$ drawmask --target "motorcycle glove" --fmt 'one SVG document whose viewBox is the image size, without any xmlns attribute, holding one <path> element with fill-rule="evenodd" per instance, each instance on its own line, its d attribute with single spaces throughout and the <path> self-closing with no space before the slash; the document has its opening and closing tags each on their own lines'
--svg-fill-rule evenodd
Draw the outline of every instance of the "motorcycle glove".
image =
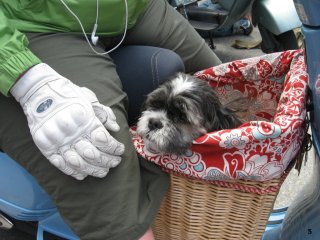
<svg viewBox="0 0 320 240">
<path fill-rule="evenodd" d="M 44 63 L 40 63 L 27 71 L 15 84 L 11 89 L 10 92 L 21 105 L 26 116 L 32 137 L 35 143 L 45 157 L 56 167 L 66 174 L 71 176 L 79 180 L 83 179 L 89 175 L 102 178 L 107 175 L 109 169 L 115 167 L 120 163 L 122 155 L 124 151 L 124 145 L 113 138 L 107 130 L 114 131 L 118 131 L 120 128 L 116 121 L 116 118 L 111 108 L 100 104 L 95 94 L 87 88 L 78 86 L 59 74 L 48 65 Z"/>
</svg>

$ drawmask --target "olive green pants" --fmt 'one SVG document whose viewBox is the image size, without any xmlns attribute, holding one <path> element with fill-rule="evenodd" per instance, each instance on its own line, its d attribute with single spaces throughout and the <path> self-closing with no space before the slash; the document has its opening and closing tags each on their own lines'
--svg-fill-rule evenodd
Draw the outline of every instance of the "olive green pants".
<svg viewBox="0 0 320 240">
<path fill-rule="evenodd" d="M 44 62 L 77 85 L 87 87 L 94 91 L 101 103 L 111 107 L 115 113 L 121 130 L 112 135 L 127 146 L 120 165 L 110 171 L 104 179 L 89 177 L 82 181 L 76 180 L 69 176 L 65 175 L 57 169 L 42 155 L 33 142 L 29 130 L 26 118 L 20 105 L 11 97 L 0 96 L 0 148 L 30 172 L 53 199 L 61 215 L 65 221 L 81 239 L 88 240 L 115 240 L 136 239 L 145 233 L 152 222 L 167 188 L 168 178 L 157 166 L 138 157 L 132 144 L 126 117 L 127 95 L 122 89 L 122 84 L 115 69 L 115 65 L 109 56 L 102 56 L 93 54 L 83 36 L 69 33 L 27 33 L 30 43 L 29 48 Z M 186 66 L 187 71 L 194 71 L 206 68 L 220 63 L 212 51 L 185 20 L 163 0 L 152 0 L 148 8 L 135 27 L 128 32 L 125 44 L 151 45 L 171 49 L 181 56 Z M 98 52 L 105 49 L 101 46 L 97 46 Z"/>
</svg>

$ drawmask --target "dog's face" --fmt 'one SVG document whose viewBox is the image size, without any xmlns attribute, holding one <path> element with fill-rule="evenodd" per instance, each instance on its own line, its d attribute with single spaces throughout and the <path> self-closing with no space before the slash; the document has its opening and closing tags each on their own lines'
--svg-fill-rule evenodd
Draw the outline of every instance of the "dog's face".
<svg viewBox="0 0 320 240">
<path fill-rule="evenodd" d="M 229 114 L 228 110 L 223 108 L 211 87 L 204 81 L 196 78 L 190 75 L 180 73 L 172 79 L 166 82 L 149 94 L 145 103 L 143 111 L 137 125 L 137 133 L 143 137 L 145 144 L 149 149 L 161 152 L 179 154 L 177 155 L 185 154 L 190 147 L 194 139 L 210 131 L 231 127 L 225 123 L 224 114 Z"/>
</svg>

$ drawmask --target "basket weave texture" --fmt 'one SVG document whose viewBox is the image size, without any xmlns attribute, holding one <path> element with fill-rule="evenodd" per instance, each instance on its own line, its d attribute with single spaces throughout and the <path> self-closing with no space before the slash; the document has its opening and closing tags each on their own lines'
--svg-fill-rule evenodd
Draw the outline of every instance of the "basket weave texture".
<svg viewBox="0 0 320 240">
<path fill-rule="evenodd" d="M 161 206 L 153 225 L 153 229 L 156 240 L 207 240 L 212 239 L 221 240 L 225 239 L 232 240 L 244 239 L 251 240 L 260 239 L 264 231 L 275 200 L 281 185 L 287 175 L 286 173 L 280 178 L 263 182 L 244 180 L 240 180 L 224 182 L 208 182 L 201 180 L 188 178 L 170 173 L 170 183 L 168 192 Z"/>
</svg>

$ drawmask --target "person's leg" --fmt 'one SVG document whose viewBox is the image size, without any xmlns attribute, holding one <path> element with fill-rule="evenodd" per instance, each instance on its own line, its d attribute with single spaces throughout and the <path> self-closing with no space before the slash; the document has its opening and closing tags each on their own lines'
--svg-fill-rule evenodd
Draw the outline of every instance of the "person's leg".
<svg viewBox="0 0 320 240">
<path fill-rule="evenodd" d="M 110 54 L 114 62 L 123 86 L 123 90 L 127 93 L 129 99 L 128 116 L 130 125 L 136 124 L 137 119 L 141 115 L 142 105 L 147 95 L 148 94 L 166 80 L 178 72 L 185 72 L 184 65 L 180 57 L 174 52 L 170 50 L 162 48 L 147 46 L 140 46 L 137 45 L 133 46 L 123 46 Z"/>
<path fill-rule="evenodd" d="M 112 134 L 116 139 L 125 144 L 126 149 L 119 166 L 110 170 L 107 176 L 103 179 L 88 177 L 82 181 L 78 181 L 62 173 L 52 165 L 43 156 L 34 144 L 30 134 L 26 119 L 20 105 L 11 97 L 0 96 L 0 148 L 28 170 L 37 179 L 39 183 L 51 196 L 65 221 L 82 240 L 129 239 L 136 239 L 144 234 L 149 228 L 152 221 L 158 210 L 160 203 L 166 191 L 168 178 L 157 166 L 138 157 L 132 143 L 127 122 L 125 105 L 127 100 L 126 94 L 122 91 L 122 87 L 113 62 L 109 57 L 94 55 L 81 36 L 60 33 L 56 34 L 28 34 L 31 50 L 44 62 L 54 68 L 57 72 L 66 77 L 79 86 L 86 86 L 95 92 L 100 102 L 111 107 L 115 113 L 119 124 L 121 128 L 119 132 Z"/>
<path fill-rule="evenodd" d="M 132 28 L 128 33 L 125 40 L 125 44 L 137 44 L 155 46 L 171 49 L 181 56 L 184 62 L 186 68 L 186 72 L 193 72 L 205 69 L 212 66 L 221 64 L 221 62 L 218 58 L 192 26 L 188 22 L 185 18 L 169 5 L 168 0 L 150 0 L 149 6 L 143 16 L 139 20 L 135 27 Z"/>
</svg>

